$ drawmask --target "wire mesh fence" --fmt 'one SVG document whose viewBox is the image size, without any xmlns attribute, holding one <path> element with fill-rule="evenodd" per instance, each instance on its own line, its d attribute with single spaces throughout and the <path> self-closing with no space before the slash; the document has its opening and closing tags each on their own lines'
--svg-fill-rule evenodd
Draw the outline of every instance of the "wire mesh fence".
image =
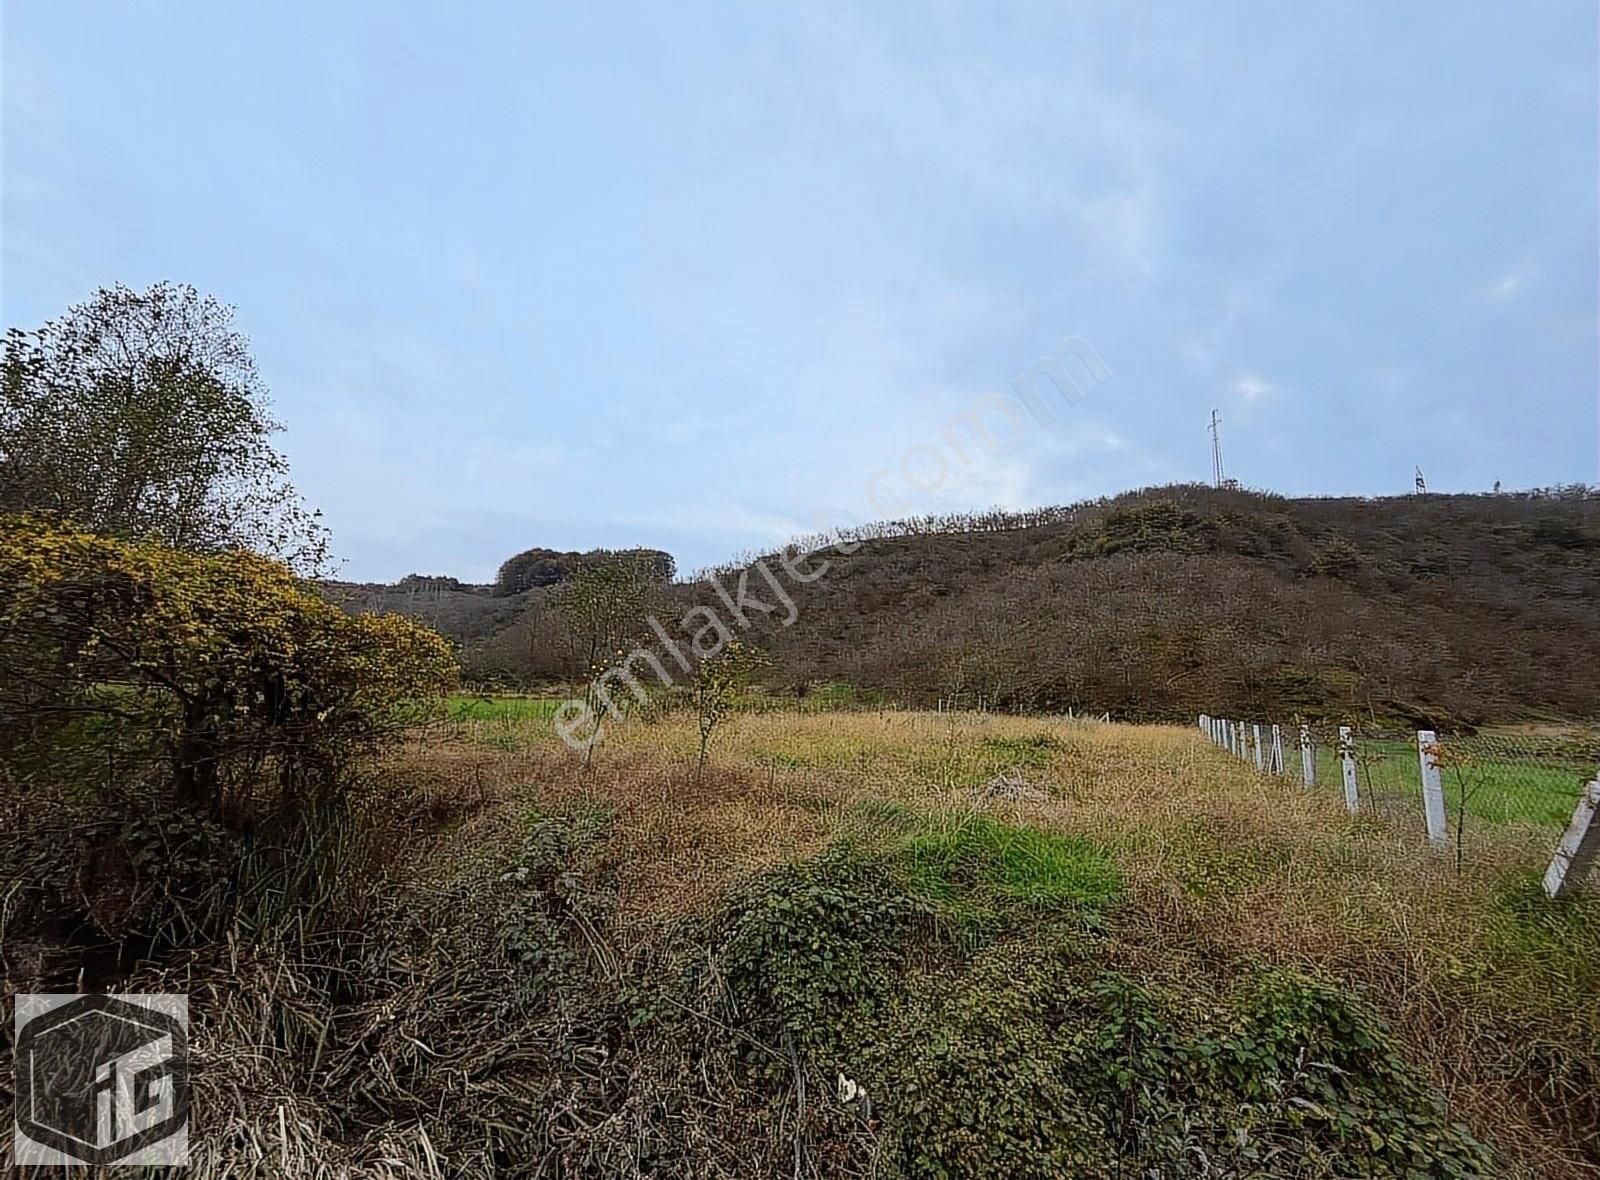
<svg viewBox="0 0 1600 1180">
<path fill-rule="evenodd" d="M 1536 730 L 1477 733 L 1435 733 L 1369 725 L 1343 727 L 1286 725 L 1201 717 L 1201 727 L 1215 743 L 1262 771 L 1299 779 L 1305 786 L 1342 792 L 1349 810 L 1411 828 L 1436 845 L 1454 845 L 1459 855 L 1470 848 L 1471 834 L 1499 834 L 1498 846 L 1519 842 L 1532 857 L 1548 860 L 1574 823 L 1600 772 L 1600 725 L 1548 727 Z"/>
</svg>

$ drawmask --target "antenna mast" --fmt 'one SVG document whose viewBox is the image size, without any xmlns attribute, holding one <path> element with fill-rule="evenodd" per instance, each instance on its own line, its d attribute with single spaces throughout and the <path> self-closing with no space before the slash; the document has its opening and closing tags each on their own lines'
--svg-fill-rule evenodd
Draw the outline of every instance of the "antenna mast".
<svg viewBox="0 0 1600 1180">
<path fill-rule="evenodd" d="M 1211 415 L 1210 428 L 1212 443 L 1212 452 L 1214 485 L 1218 488 L 1224 487 L 1225 477 L 1220 439 L 1220 418 L 1218 412 L 1214 407 Z"/>
</svg>

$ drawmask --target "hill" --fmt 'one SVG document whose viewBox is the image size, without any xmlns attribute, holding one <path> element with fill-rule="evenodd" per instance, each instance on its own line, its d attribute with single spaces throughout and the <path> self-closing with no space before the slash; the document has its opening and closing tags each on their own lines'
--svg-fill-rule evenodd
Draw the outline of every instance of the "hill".
<svg viewBox="0 0 1600 1180">
<path fill-rule="evenodd" d="M 997 533 L 910 535 L 867 542 L 806 589 L 799 622 L 768 636 L 776 670 L 791 681 L 835 677 L 918 704 L 953 695 L 1007 709 L 1088 709 L 1125 717 L 1176 718 L 1199 712 L 1319 716 L 1363 712 L 1422 722 L 1600 714 L 1600 688 L 1591 671 L 1600 664 L 1600 499 L 1585 491 L 1546 495 L 1293 500 L 1251 493 L 1181 487 L 1150 490 L 1083 507 L 1071 521 Z"/>
<path fill-rule="evenodd" d="M 493 637 L 527 614 L 542 598 L 541 592 L 559 585 L 585 566 L 621 562 L 636 566 L 652 582 L 669 582 L 677 572 L 673 558 L 663 551 L 639 548 L 620 550 L 560 551 L 533 547 L 504 560 L 493 584 L 464 583 L 450 576 L 410 574 L 393 584 L 328 581 L 321 584 L 324 595 L 353 612 L 396 612 L 421 619 L 458 644 L 469 647 Z"/>
<path fill-rule="evenodd" d="M 1311 787 L 1216 750 L 1196 729 L 954 711 L 840 710 L 780 699 L 747 709 L 653 710 L 579 756 L 537 702 L 451 698 L 455 663 L 435 634 L 396 618 L 351 619 L 306 592 L 290 571 L 247 554 L 189 555 L 148 543 L 65 537 L 31 518 L 11 525 L 0 656 L 24 691 L 0 708 L 0 881 L 8 882 L 0 965 L 21 991 L 181 992 L 191 997 L 192 1167 L 199 1177 L 902 1177 L 1340 1176 L 1535 1179 L 1600 1175 L 1600 902 L 1586 893 L 1550 900 L 1538 880 L 1561 821 L 1469 809 L 1485 779 L 1457 779 L 1451 856 L 1426 849 L 1419 818 L 1375 803 L 1371 773 L 1354 815 L 1332 774 Z M 1210 518 L 1161 497 L 1083 510 L 1050 567 L 1118 570 L 1126 560 L 1205 560 Z M 582 610 L 605 585 L 638 588 L 603 568 L 570 584 Z M 876 543 L 858 549 L 860 579 L 889 570 Z M 698 587 L 656 588 L 662 606 L 684 605 Z M 475 594 L 439 579 L 417 594 Z"/>
<path fill-rule="evenodd" d="M 767 679 L 775 691 L 803 694 L 823 682 L 842 681 L 910 705 L 949 700 L 1007 710 L 1086 710 L 1135 719 L 1176 719 L 1203 712 L 1324 718 L 1356 714 L 1442 725 L 1600 714 L 1600 494 L 1583 486 L 1517 494 L 1295 499 L 1249 491 L 1178 485 L 1019 516 L 999 514 L 899 522 L 856 530 L 846 545 L 821 551 L 828 573 L 795 591 L 799 618 L 789 627 L 758 619 L 752 629 L 772 660 Z M 443 590 L 431 599 L 385 593 L 380 603 L 428 618 L 465 646 L 468 673 L 527 684 L 580 678 L 543 590 L 505 598 Z M 663 588 L 655 606 L 669 620 L 695 603 L 720 607 L 712 586 L 702 581 Z M 742 567 L 714 571 L 731 588 Z"/>
<path fill-rule="evenodd" d="M 323 594 L 352 612 L 395 612 L 418 618 L 464 648 L 479 644 L 514 624 L 527 611 L 531 591 L 497 596 L 492 585 L 464 583 L 452 577 L 418 575 L 412 574 L 392 584 L 331 581 L 321 584 Z"/>
</svg>

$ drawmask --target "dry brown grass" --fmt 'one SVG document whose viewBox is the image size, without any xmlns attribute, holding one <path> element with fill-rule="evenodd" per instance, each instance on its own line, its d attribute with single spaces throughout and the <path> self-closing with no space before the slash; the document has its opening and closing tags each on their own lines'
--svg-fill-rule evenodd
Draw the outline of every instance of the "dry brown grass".
<svg viewBox="0 0 1600 1180">
<path fill-rule="evenodd" d="M 984 715 L 889 712 L 739 715 L 719 732 L 711 766 L 700 780 L 693 773 L 694 727 L 685 719 L 616 728 L 589 768 L 535 723 L 506 750 L 465 739 L 408 750 L 404 772 L 431 784 L 459 784 L 493 800 L 455 833 L 442 863 L 506 841 L 529 809 L 592 802 L 614 811 L 622 855 L 624 906 L 640 916 L 680 915 L 702 909 L 741 876 L 782 860 L 810 855 L 843 835 L 871 843 L 895 838 L 907 808 L 936 822 L 975 810 L 1091 838 L 1112 850 L 1129 884 L 1118 943 L 1130 969 L 1176 980 L 1195 970 L 1224 974 L 1266 962 L 1322 974 L 1364 993 L 1384 1014 L 1473 1128 L 1540 1175 L 1571 1176 L 1593 1172 L 1595 1094 L 1585 1093 L 1600 1046 L 1600 999 L 1579 979 L 1562 995 L 1548 994 L 1542 972 L 1564 968 L 1501 953 L 1496 944 L 1508 882 L 1538 866 L 1543 836 L 1481 824 L 1472 834 L 1464 871 L 1426 851 L 1420 825 L 1348 816 L 1334 787 L 1312 791 L 1255 773 L 1184 729 Z M 1019 802 L 987 798 L 980 786 L 1009 766 L 1044 796 Z M 1562 1009 L 1586 996 L 1586 1009 Z"/>
<path fill-rule="evenodd" d="M 604 860 L 617 909 L 588 947 L 598 980 L 613 981 L 677 919 L 708 912 L 736 881 L 771 864 L 814 855 L 841 837 L 879 846 L 977 811 L 1095 840 L 1117 861 L 1127 887 L 1103 950 L 1114 966 L 1152 982 L 1213 989 L 1264 964 L 1294 966 L 1361 992 L 1386 1018 L 1476 1133 L 1513 1161 L 1513 1174 L 1555 1178 L 1599 1174 L 1600 966 L 1525 933 L 1508 915 L 1506 897 L 1537 860 L 1525 834 L 1484 827 L 1475 832 L 1465 873 L 1424 851 L 1421 828 L 1347 816 L 1336 788 L 1313 790 L 1257 775 L 1186 730 L 960 713 L 739 714 L 719 730 L 707 773 L 696 776 L 692 719 L 619 726 L 587 767 L 542 724 L 465 726 L 412 743 L 380 766 L 368 802 L 360 863 L 394 878 L 369 901 L 370 928 L 255 937 L 195 950 L 127 982 L 128 989 L 188 991 L 196 1014 L 197 1175 L 366 1180 L 494 1175 L 493 1120 L 526 1116 L 549 1125 L 517 1131 L 556 1144 L 590 1111 L 611 1109 L 602 1125 L 580 1129 L 602 1151 L 601 1174 L 624 1171 L 638 1110 L 599 1101 L 626 1074 L 630 1105 L 692 1091 L 675 1132 L 703 1147 L 708 1175 L 785 1174 L 788 1131 L 758 1124 L 765 1108 L 742 1108 L 726 1075 L 675 1077 L 688 1058 L 670 1049 L 657 1059 L 548 1061 L 542 1054 L 572 1031 L 561 1023 L 529 1028 L 499 1018 L 502 983 L 484 969 L 502 872 L 540 814 L 606 813 Z M 1588 949 L 1600 945 L 1600 912 L 1590 909 L 1571 929 Z M 1002 772 L 1029 787 L 1022 798 L 996 798 L 983 788 Z M 400 898 L 408 949 L 388 932 L 383 901 Z M 360 1111 L 360 1125 L 341 1125 L 341 1110 Z M 341 944 L 338 957 L 318 949 L 328 937 Z"/>
</svg>

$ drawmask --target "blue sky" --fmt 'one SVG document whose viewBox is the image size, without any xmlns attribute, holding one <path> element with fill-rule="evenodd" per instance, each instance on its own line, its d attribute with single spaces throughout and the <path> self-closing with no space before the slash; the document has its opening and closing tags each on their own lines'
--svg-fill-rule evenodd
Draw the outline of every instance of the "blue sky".
<svg viewBox="0 0 1600 1180">
<path fill-rule="evenodd" d="M 388 580 L 414 570 L 481 579 L 518 548 L 645 544 L 671 549 L 686 570 L 827 522 L 870 516 L 869 481 L 905 511 L 1059 503 L 1151 483 L 1209 478 L 1208 414 L 1220 408 L 1230 475 L 1289 494 L 1408 491 L 1417 464 L 1437 490 L 1597 481 L 1597 27 L 1588 1 L 1530 4 L 902 5 L 146 4 L 4 0 L 2 318 L 31 327 L 108 282 L 188 281 L 236 305 L 275 403 L 300 489 L 330 522 L 347 577 Z M 1004 454 L 973 454 L 957 479 L 944 428 L 1069 335 L 1089 340 L 1113 374 Z M 941 451 L 952 477 L 930 493 L 908 486 L 900 465 L 922 444 Z"/>
</svg>

